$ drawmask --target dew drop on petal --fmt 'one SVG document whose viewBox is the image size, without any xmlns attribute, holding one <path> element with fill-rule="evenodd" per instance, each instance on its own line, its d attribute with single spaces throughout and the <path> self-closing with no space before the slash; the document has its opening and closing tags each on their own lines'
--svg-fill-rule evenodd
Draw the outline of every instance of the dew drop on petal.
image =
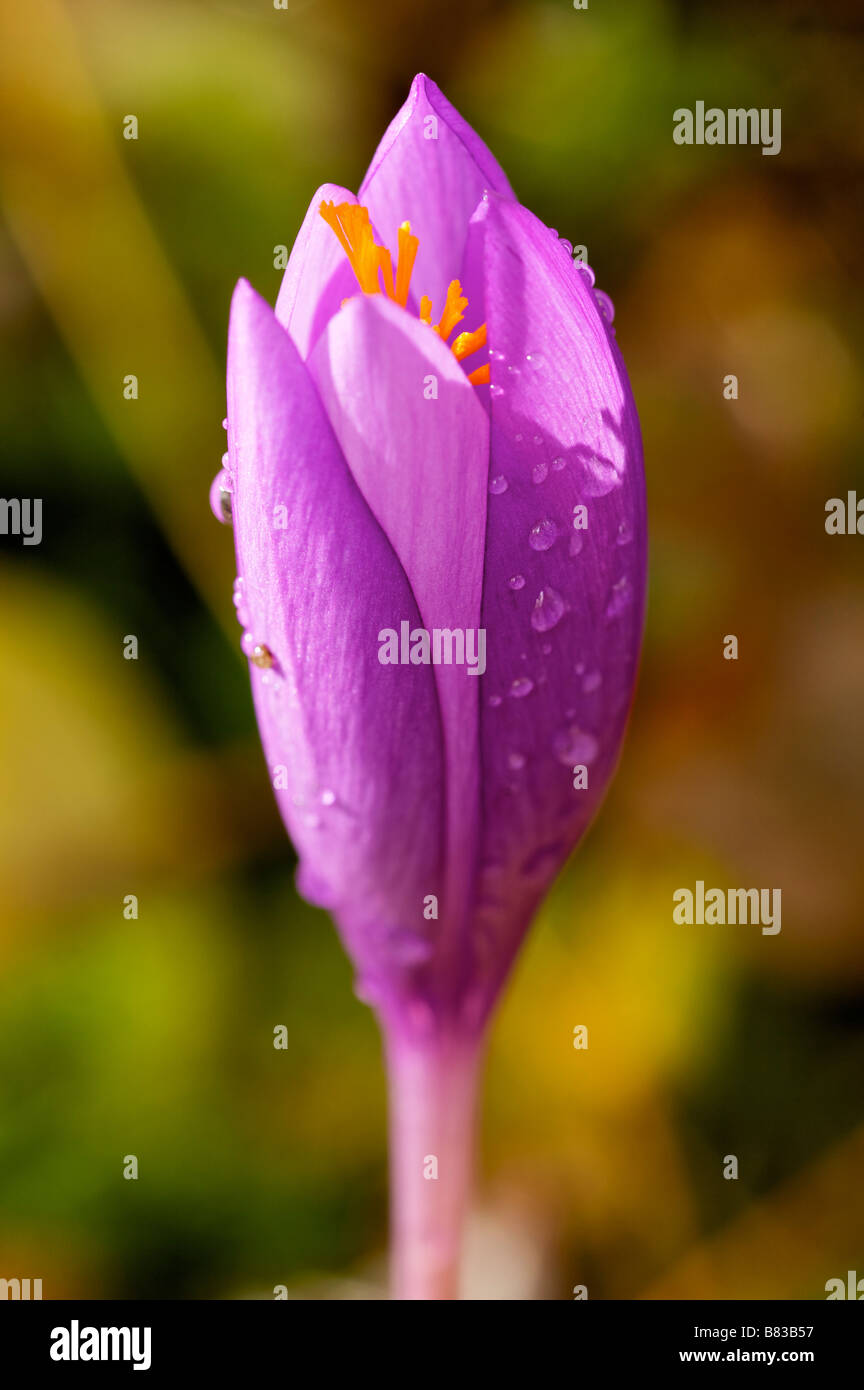
<svg viewBox="0 0 864 1390">
<path fill-rule="evenodd" d="M 320 800 L 323 805 L 328 806 L 332 806 L 336 800 L 335 792 L 331 789 L 328 788 L 323 790 L 320 795 Z"/>
<path fill-rule="evenodd" d="M 500 473 L 490 480 L 489 487 L 489 492 L 495 495 L 499 495 L 505 492 L 509 486 L 507 478 Z"/>
<path fill-rule="evenodd" d="M 633 591 L 629 579 L 624 575 L 613 587 L 605 611 L 605 616 L 609 619 L 617 617 L 626 611 L 633 601 Z"/>
<path fill-rule="evenodd" d="M 567 605 L 558 591 L 548 586 L 540 591 L 531 614 L 531 625 L 537 632 L 547 632 L 556 626 L 567 610 Z"/>
<path fill-rule="evenodd" d="M 579 261 L 577 268 L 578 272 L 588 284 L 589 288 L 593 288 L 595 281 L 595 276 L 593 271 L 589 265 L 583 261 Z"/>
<path fill-rule="evenodd" d="M 274 664 L 274 657 L 272 652 L 265 644 L 259 643 L 255 643 L 251 656 L 251 660 L 254 665 L 261 669 L 269 669 Z"/>
<path fill-rule="evenodd" d="M 533 369 L 539 369 L 543 367 L 545 363 L 545 359 L 542 353 L 538 351 L 533 351 L 526 354 L 525 360 Z"/>
<path fill-rule="evenodd" d="M 251 658 L 256 645 L 253 634 L 247 630 L 242 634 L 240 643 L 242 652 L 247 658 Z"/>
<path fill-rule="evenodd" d="M 596 757 L 599 750 L 598 742 L 594 736 L 580 729 L 578 725 L 572 724 L 556 734 L 553 740 L 553 751 L 558 761 L 568 767 L 578 764 L 589 765 Z"/>
<path fill-rule="evenodd" d="M 615 314 L 614 306 L 610 297 L 602 290 L 594 289 L 594 297 L 602 318 L 609 324 L 613 322 Z"/>
<path fill-rule="evenodd" d="M 525 578 L 520 574 L 516 574 L 509 579 L 508 583 L 510 590 L 518 591 L 525 587 Z"/>
<path fill-rule="evenodd" d="M 227 417 L 222 420 L 222 425 L 223 429 L 227 431 L 228 427 L 228 421 Z"/>
<path fill-rule="evenodd" d="M 218 521 L 223 524 L 232 524 L 232 504 L 233 480 L 228 470 L 223 467 L 217 474 L 211 485 L 209 496 L 211 511 Z"/>
<path fill-rule="evenodd" d="M 540 484 L 548 477 L 548 466 L 545 461 L 541 461 L 534 466 L 532 470 L 532 479 L 535 484 Z"/>
<path fill-rule="evenodd" d="M 523 754 L 516 752 L 512 752 L 508 755 L 507 762 L 509 768 L 515 771 L 521 770 L 525 765 L 526 758 Z"/>
<path fill-rule="evenodd" d="M 586 674 L 582 682 L 582 689 L 584 693 L 589 694 L 596 692 L 600 687 L 602 683 L 602 676 L 599 671 L 595 670 Z"/>
<path fill-rule="evenodd" d="M 541 552 L 548 550 L 555 542 L 558 536 L 558 527 L 554 521 L 547 518 L 536 523 L 532 528 L 529 534 L 529 545 L 533 550 Z"/>
<path fill-rule="evenodd" d="M 501 397 L 504 393 L 504 387 L 494 383 L 490 385 L 490 394 L 494 397 Z"/>
<path fill-rule="evenodd" d="M 393 933 L 387 940 L 387 950 L 397 964 L 404 966 L 412 966 L 421 964 L 429 959 L 433 952 L 433 947 L 429 940 L 416 932 L 408 930 L 401 930 Z"/>
<path fill-rule="evenodd" d="M 584 544 L 583 532 L 577 531 L 572 534 L 569 545 L 569 554 L 573 557 L 578 556 L 582 551 Z"/>
<path fill-rule="evenodd" d="M 529 695 L 534 688 L 534 682 L 528 677 L 518 677 L 512 681 L 509 691 L 511 698 L 523 698 Z"/>
<path fill-rule="evenodd" d="M 628 522 L 624 521 L 619 525 L 617 533 L 617 545 L 622 546 L 629 544 L 633 538 L 633 533 L 632 528 Z"/>
<path fill-rule="evenodd" d="M 562 456 L 557 456 L 552 462 L 552 470 L 557 472 L 562 471 L 566 466 L 566 459 Z"/>
<path fill-rule="evenodd" d="M 502 702 L 502 697 L 498 695 L 491 695 L 488 700 L 488 705 L 493 708 L 500 706 Z"/>
</svg>

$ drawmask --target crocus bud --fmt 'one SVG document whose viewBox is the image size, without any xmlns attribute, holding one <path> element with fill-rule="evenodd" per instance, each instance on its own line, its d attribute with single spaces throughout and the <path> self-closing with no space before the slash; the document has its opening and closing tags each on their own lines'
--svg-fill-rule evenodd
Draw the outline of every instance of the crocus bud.
<svg viewBox="0 0 864 1390">
<path fill-rule="evenodd" d="M 261 736 L 279 807 L 300 859 L 299 889 L 331 912 L 357 971 L 358 991 L 377 1011 L 384 1031 L 393 1090 L 394 1207 L 401 1292 L 406 1297 L 453 1297 L 454 1246 L 466 1190 L 474 1079 L 486 1022 L 536 907 L 595 812 L 614 772 L 634 687 L 643 622 L 646 552 L 644 481 L 638 419 L 612 325 L 611 301 L 593 288 L 593 275 L 513 194 L 494 158 L 434 85 L 421 75 L 380 145 L 358 195 L 329 185 L 316 192 L 291 254 L 275 312 L 242 280 L 233 295 L 228 350 L 228 459 L 218 496 L 227 494 L 238 553 L 237 603 Z M 427 1156 L 436 1156 L 437 1180 L 421 1172 Z"/>
</svg>

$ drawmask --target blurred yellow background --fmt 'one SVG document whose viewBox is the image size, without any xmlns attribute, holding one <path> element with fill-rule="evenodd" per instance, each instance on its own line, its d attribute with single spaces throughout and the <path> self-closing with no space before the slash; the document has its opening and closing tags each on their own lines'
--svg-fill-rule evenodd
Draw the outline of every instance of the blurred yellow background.
<svg viewBox="0 0 864 1390">
<path fill-rule="evenodd" d="M 523 202 L 587 253 L 608 294 L 643 422 L 651 525 L 651 587 L 642 682 L 620 772 L 600 818 L 538 917 L 500 1011 L 489 1056 L 476 1210 L 469 1241 L 468 1294 L 479 1298 L 566 1298 L 582 1283 L 592 1298 L 824 1297 L 825 1280 L 864 1268 L 864 974 L 862 814 L 864 787 L 864 538 L 825 535 L 825 501 L 864 485 L 861 437 L 861 24 L 855 5 L 646 3 L 434 0 L 364 5 L 341 0 L 268 1 L 29 0 L 4 12 L 0 136 L 3 496 L 43 497 L 43 544 L 29 549 L 4 536 L 0 556 L 0 897 L 0 1277 L 42 1277 L 45 1297 L 271 1297 L 275 1284 L 311 1298 L 383 1297 L 386 1203 L 384 1080 L 373 1016 L 352 997 L 350 971 L 327 917 L 301 902 L 259 748 L 231 600 L 232 538 L 211 519 L 206 493 L 224 447 L 224 348 L 230 290 L 241 274 L 275 302 L 274 246 L 292 241 L 313 191 L 325 179 L 355 187 L 417 69 L 430 73 L 493 149 Z M 673 925 L 671 894 L 695 883 L 782 888 L 783 932 Z M 696 104 L 782 108 L 782 152 L 673 144 L 672 111 Z M 722 660 L 724 634 L 739 636 L 739 661 Z M 139 1157 L 139 1181 L 122 1180 L 125 1154 Z M 739 1180 L 722 1179 L 724 1155 L 739 1156 Z M 126 374 L 139 375 L 139 400 L 123 399 Z M 126 635 L 138 635 L 139 661 L 122 659 Z M 739 400 L 723 399 L 726 374 L 739 376 Z M 138 141 L 122 139 L 127 114 L 139 118 Z M 578 1024 L 590 1030 L 587 1052 L 571 1045 Z M 123 918 L 127 894 L 139 897 L 138 920 Z M 271 1045 L 277 1024 L 288 1027 L 288 1050 Z"/>
</svg>

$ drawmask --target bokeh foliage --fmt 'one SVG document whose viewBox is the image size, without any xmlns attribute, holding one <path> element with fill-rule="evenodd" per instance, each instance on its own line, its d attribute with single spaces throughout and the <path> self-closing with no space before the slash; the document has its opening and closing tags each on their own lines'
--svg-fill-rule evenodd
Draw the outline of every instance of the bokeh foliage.
<svg viewBox="0 0 864 1390">
<path fill-rule="evenodd" d="M 565 1298 L 578 1282 L 594 1297 L 823 1297 L 825 1280 L 864 1265 L 860 1083 L 864 1058 L 861 807 L 864 784 L 864 587 L 860 538 L 825 536 L 824 501 L 864 485 L 861 452 L 860 106 L 861 39 L 854 6 L 637 3 L 414 0 L 197 3 L 34 0 L 5 14 L 0 148 L 3 496 L 42 496 L 45 540 L 37 549 L 3 540 L 0 704 L 4 790 L 0 812 L 0 1275 L 43 1277 L 46 1296 L 270 1297 L 275 1283 L 318 1297 L 380 1297 L 386 1197 L 383 1075 L 372 1016 L 350 996 L 350 972 L 327 918 L 300 901 L 260 755 L 231 605 L 232 543 L 208 512 L 205 494 L 223 447 L 223 362 L 228 299 L 241 273 L 274 301 L 273 246 L 291 242 L 315 187 L 326 179 L 354 186 L 416 69 L 430 72 L 494 149 L 522 199 L 573 242 L 586 244 L 601 287 L 610 292 L 645 431 L 652 543 L 648 630 L 641 688 L 621 770 L 599 822 L 544 906 L 506 998 L 491 1044 L 470 1289 L 476 1296 Z M 694 882 L 783 888 L 783 933 L 673 925 L 671 892 Z M 718 106 L 782 107 L 783 152 L 674 145 L 671 111 L 701 99 Z M 739 635 L 739 663 L 721 660 L 724 633 Z M 125 373 L 140 374 L 141 400 L 121 399 Z M 740 1181 L 722 1181 L 725 1153 L 740 1156 Z M 139 1156 L 139 1182 L 121 1180 L 124 1154 Z M 141 121 L 137 143 L 120 138 L 127 112 Z M 140 660 L 121 659 L 127 633 L 139 635 Z M 721 396 L 727 372 L 740 376 L 739 401 Z M 574 1025 L 589 1027 L 588 1052 L 571 1048 Z M 123 920 L 127 893 L 139 895 L 140 919 Z M 289 1050 L 273 1050 L 275 1025 L 288 1026 Z"/>
</svg>

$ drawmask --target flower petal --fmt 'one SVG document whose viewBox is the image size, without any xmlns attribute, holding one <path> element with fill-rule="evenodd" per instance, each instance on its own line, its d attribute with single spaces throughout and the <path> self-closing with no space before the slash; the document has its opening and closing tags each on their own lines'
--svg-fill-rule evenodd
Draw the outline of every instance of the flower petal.
<svg viewBox="0 0 864 1390">
<path fill-rule="evenodd" d="M 490 651 L 480 713 L 483 816 L 480 946 L 491 944 L 487 967 L 498 979 L 545 889 L 595 812 L 614 770 L 633 692 L 642 633 L 646 567 L 646 533 L 644 477 L 638 417 L 615 339 L 598 311 L 590 283 L 574 265 L 556 237 L 525 208 L 493 197 L 471 226 L 471 239 L 482 238 L 486 313 L 491 359 L 491 464 L 483 613 Z M 574 767 L 587 769 L 588 787 L 574 788 Z"/>
<path fill-rule="evenodd" d="M 275 308 L 276 318 L 290 333 L 301 356 L 305 359 L 327 322 L 338 309 L 343 299 L 357 293 L 357 281 L 343 250 L 333 232 L 320 215 L 321 201 L 357 204 L 354 193 L 337 185 L 325 184 L 314 195 L 292 249 L 280 288 Z"/>
<path fill-rule="evenodd" d="M 434 680 L 428 668 L 380 665 L 378 633 L 398 615 L 417 625 L 419 614 L 403 570 L 349 472 L 312 383 L 292 341 L 263 300 L 242 280 L 233 295 L 229 340 L 229 457 L 234 477 L 233 510 L 239 574 L 243 580 L 239 616 L 275 659 L 271 670 L 250 669 L 257 716 L 270 771 L 285 769 L 277 793 L 280 810 L 301 857 L 301 884 L 336 915 L 362 977 L 386 1002 L 434 950 L 437 923 L 423 921 L 423 897 L 442 892 L 440 869 L 443 860 L 442 745 Z"/>
<path fill-rule="evenodd" d="M 309 358 L 309 367 L 351 472 L 370 508 L 387 535 L 407 575 L 426 630 L 479 628 L 488 476 L 488 419 L 459 363 L 433 330 L 381 296 L 360 296 L 347 303 L 331 321 Z M 462 665 L 438 665 L 434 668 L 444 732 L 448 837 L 447 929 L 455 940 L 462 926 L 462 909 L 473 873 L 477 822 L 477 688 L 480 682 Z M 387 626 L 397 626 L 403 614 L 393 609 Z"/>
<path fill-rule="evenodd" d="M 489 150 L 431 79 L 420 73 L 414 80 L 407 101 L 386 130 L 359 191 L 358 201 L 369 208 L 371 217 L 387 246 L 394 247 L 398 225 L 407 219 L 420 242 L 412 281 L 416 296 L 430 295 L 436 322 L 449 282 L 458 276 L 469 219 L 486 188 L 508 198 L 514 197 L 506 176 Z"/>
</svg>

